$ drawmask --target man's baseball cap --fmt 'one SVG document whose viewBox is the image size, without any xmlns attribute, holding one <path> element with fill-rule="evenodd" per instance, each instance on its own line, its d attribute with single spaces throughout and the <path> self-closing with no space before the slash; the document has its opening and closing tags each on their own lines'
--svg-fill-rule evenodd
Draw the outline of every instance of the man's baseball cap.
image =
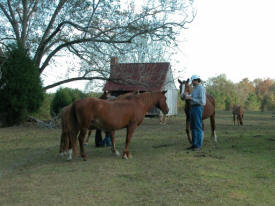
<svg viewBox="0 0 275 206">
<path fill-rule="evenodd" d="M 198 79 L 200 79 L 200 76 L 196 75 L 192 75 L 191 77 L 191 81 Z"/>
</svg>

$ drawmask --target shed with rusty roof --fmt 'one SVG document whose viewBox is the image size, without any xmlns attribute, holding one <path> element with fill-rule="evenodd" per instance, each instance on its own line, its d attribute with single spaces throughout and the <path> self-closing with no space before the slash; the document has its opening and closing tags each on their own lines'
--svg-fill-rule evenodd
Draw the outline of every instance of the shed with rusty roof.
<svg viewBox="0 0 275 206">
<path fill-rule="evenodd" d="M 117 96 L 123 94 L 127 92 L 138 91 L 142 92 L 149 91 L 160 91 L 167 90 L 166 94 L 167 100 L 167 104 L 169 108 L 169 113 L 166 115 L 177 115 L 177 97 L 178 93 L 174 81 L 170 63 L 168 62 L 146 63 L 118 63 L 116 58 L 112 58 L 111 63 L 111 71 L 109 81 L 107 81 L 103 89 L 105 91 L 109 91 L 112 95 Z M 152 114 L 159 114 L 159 109 L 154 109 Z"/>
</svg>

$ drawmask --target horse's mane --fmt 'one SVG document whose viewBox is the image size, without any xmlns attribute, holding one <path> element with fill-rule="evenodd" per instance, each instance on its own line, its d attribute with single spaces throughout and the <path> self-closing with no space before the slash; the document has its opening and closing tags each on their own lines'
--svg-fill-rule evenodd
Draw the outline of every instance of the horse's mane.
<svg viewBox="0 0 275 206">
<path fill-rule="evenodd" d="M 214 97 L 207 93 L 206 94 L 206 98 L 208 98 L 211 103 L 215 106 L 215 101 Z"/>
<path fill-rule="evenodd" d="M 143 93 L 138 95 L 143 102 L 147 105 L 152 105 L 156 103 L 156 100 L 158 96 L 158 93 L 154 92 L 145 92 Z"/>
</svg>

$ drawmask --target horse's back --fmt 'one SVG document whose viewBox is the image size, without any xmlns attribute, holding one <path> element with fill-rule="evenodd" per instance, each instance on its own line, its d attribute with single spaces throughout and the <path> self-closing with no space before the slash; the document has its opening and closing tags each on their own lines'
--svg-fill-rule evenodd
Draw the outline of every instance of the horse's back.
<svg viewBox="0 0 275 206">
<path fill-rule="evenodd" d="M 232 110 L 232 114 L 239 115 L 243 115 L 244 111 L 243 107 L 240 105 L 234 105 Z"/>
<path fill-rule="evenodd" d="M 202 117 L 203 115 L 202 119 L 206 119 L 215 114 L 215 101 L 213 97 L 211 95 L 207 94 L 206 95 L 206 106 L 205 104 L 203 112 Z"/>
<path fill-rule="evenodd" d="M 123 128 L 128 125 L 131 120 L 132 122 L 134 118 L 139 119 L 138 116 L 142 117 L 142 115 L 137 115 L 141 110 L 140 106 L 134 98 L 128 99 L 129 98 L 118 99 L 114 101 L 103 100 L 95 98 L 84 98 L 86 99 L 79 100 L 74 103 L 74 112 L 76 116 L 78 123 L 81 127 L 87 128 L 92 126 L 93 127 L 99 127 L 103 129 L 110 130 L 119 129 Z"/>
</svg>

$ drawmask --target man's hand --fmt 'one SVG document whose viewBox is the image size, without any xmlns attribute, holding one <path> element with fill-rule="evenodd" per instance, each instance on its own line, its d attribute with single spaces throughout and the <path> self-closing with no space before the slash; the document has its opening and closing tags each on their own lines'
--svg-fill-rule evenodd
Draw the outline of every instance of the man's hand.
<svg viewBox="0 0 275 206">
<path fill-rule="evenodd" d="M 192 100 L 192 97 L 189 95 L 185 95 L 185 99 L 188 100 Z"/>
</svg>

